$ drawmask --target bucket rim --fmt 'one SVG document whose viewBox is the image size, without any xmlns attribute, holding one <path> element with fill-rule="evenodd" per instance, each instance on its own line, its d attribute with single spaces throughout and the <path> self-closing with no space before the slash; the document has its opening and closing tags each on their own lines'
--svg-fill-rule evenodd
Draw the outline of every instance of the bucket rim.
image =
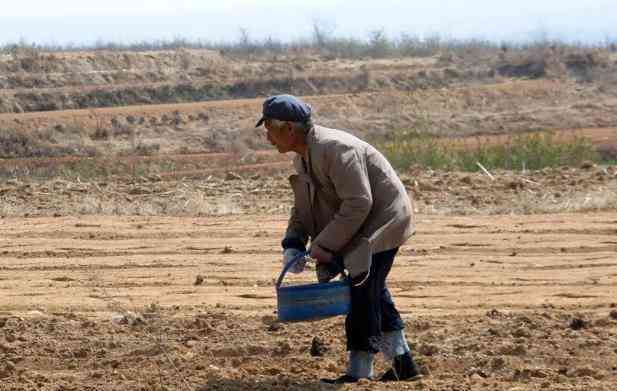
<svg viewBox="0 0 617 391">
<path fill-rule="evenodd" d="M 344 287 L 349 287 L 349 282 L 344 280 L 342 281 L 335 281 L 324 283 L 313 283 L 296 285 L 286 286 L 281 286 L 277 287 L 277 291 L 289 291 L 312 290 L 325 290 L 333 288 Z"/>
</svg>

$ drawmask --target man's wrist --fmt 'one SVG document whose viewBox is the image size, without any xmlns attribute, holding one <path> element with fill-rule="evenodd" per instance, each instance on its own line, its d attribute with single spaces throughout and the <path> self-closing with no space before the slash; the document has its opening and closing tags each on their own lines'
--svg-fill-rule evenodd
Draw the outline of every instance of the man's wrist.
<svg viewBox="0 0 617 391">
<path fill-rule="evenodd" d="M 282 240 L 281 245 L 284 250 L 291 248 L 301 251 L 306 251 L 306 247 L 304 242 L 301 239 L 293 237 L 286 237 Z"/>
</svg>

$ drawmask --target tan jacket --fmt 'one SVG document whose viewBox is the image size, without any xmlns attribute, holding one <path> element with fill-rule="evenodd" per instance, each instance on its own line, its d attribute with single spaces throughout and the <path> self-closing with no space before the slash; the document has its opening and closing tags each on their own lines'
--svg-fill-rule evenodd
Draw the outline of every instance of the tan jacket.
<svg viewBox="0 0 617 391">
<path fill-rule="evenodd" d="M 370 269 L 372 254 L 399 247 L 414 233 L 415 228 L 412 204 L 405 188 L 394 170 L 382 154 L 369 144 L 344 131 L 315 126 L 307 135 L 307 157 L 296 156 L 294 163 L 297 173 L 289 178 L 294 194 L 294 204 L 285 237 L 296 238 L 306 243 L 310 239 L 321 247 L 343 256 L 345 266 L 353 278 Z"/>
</svg>

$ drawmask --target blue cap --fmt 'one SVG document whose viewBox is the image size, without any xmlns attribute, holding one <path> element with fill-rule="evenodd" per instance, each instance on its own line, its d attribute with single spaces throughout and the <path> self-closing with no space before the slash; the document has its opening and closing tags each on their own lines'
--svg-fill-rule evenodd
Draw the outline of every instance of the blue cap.
<svg viewBox="0 0 617 391">
<path fill-rule="evenodd" d="M 305 122 L 309 120 L 311 116 L 311 107 L 294 96 L 284 94 L 286 95 L 277 95 L 269 97 L 264 101 L 262 118 L 256 123 L 256 127 L 261 126 L 266 119 L 274 119 L 282 121 L 299 122 Z"/>
</svg>

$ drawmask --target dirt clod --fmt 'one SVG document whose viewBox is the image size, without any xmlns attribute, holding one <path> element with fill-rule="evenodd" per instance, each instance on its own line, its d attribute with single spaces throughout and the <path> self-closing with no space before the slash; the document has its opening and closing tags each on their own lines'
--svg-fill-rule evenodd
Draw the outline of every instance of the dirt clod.
<svg viewBox="0 0 617 391">
<path fill-rule="evenodd" d="M 498 310 L 496 309 L 492 309 L 488 311 L 487 310 L 486 316 L 493 319 L 502 317 L 504 314 Z"/>
<path fill-rule="evenodd" d="M 421 354 L 425 356 L 433 356 L 439 353 L 440 352 L 440 348 L 438 345 L 429 343 L 422 343 L 417 346 L 417 351 Z"/>
<path fill-rule="evenodd" d="M 284 325 L 282 323 L 278 322 L 274 322 L 268 327 L 268 331 L 273 332 L 279 331 L 284 329 Z"/>
<path fill-rule="evenodd" d="M 196 286 L 198 286 L 203 284 L 205 280 L 203 276 L 201 275 L 197 275 L 194 284 Z"/>
<path fill-rule="evenodd" d="M 16 368 L 15 364 L 11 361 L 6 361 L 3 366 L 0 370 L 0 379 L 5 378 L 9 376 L 14 372 Z"/>
<path fill-rule="evenodd" d="M 50 280 L 54 281 L 59 282 L 68 282 L 75 281 L 75 279 L 66 276 L 62 276 L 60 277 L 53 278 Z"/>
<path fill-rule="evenodd" d="M 240 175 L 233 172 L 228 172 L 225 177 L 225 179 L 229 181 L 236 180 L 241 180 L 243 179 Z"/>
<path fill-rule="evenodd" d="M 570 321 L 569 327 L 573 330 L 580 330 L 589 326 L 589 322 L 583 319 L 579 318 L 575 318 Z"/>
<path fill-rule="evenodd" d="M 596 166 L 595 165 L 592 161 L 584 161 L 580 166 L 581 169 L 590 169 Z"/>
<path fill-rule="evenodd" d="M 323 356 L 329 349 L 325 342 L 319 337 L 315 336 L 312 340 L 310 351 L 311 356 L 315 357 L 318 356 Z"/>
<path fill-rule="evenodd" d="M 139 314 L 134 313 L 129 311 L 124 313 L 120 313 L 112 315 L 112 322 L 116 324 L 134 326 L 142 325 L 146 323 L 143 317 Z"/>
<path fill-rule="evenodd" d="M 499 356 L 495 357 L 494 357 L 491 362 L 491 367 L 495 370 L 499 370 L 505 367 L 507 363 L 505 359 L 503 357 Z"/>
<path fill-rule="evenodd" d="M 529 330 L 523 327 L 520 327 L 518 328 L 512 332 L 512 336 L 516 338 L 527 338 L 531 337 Z"/>
</svg>

